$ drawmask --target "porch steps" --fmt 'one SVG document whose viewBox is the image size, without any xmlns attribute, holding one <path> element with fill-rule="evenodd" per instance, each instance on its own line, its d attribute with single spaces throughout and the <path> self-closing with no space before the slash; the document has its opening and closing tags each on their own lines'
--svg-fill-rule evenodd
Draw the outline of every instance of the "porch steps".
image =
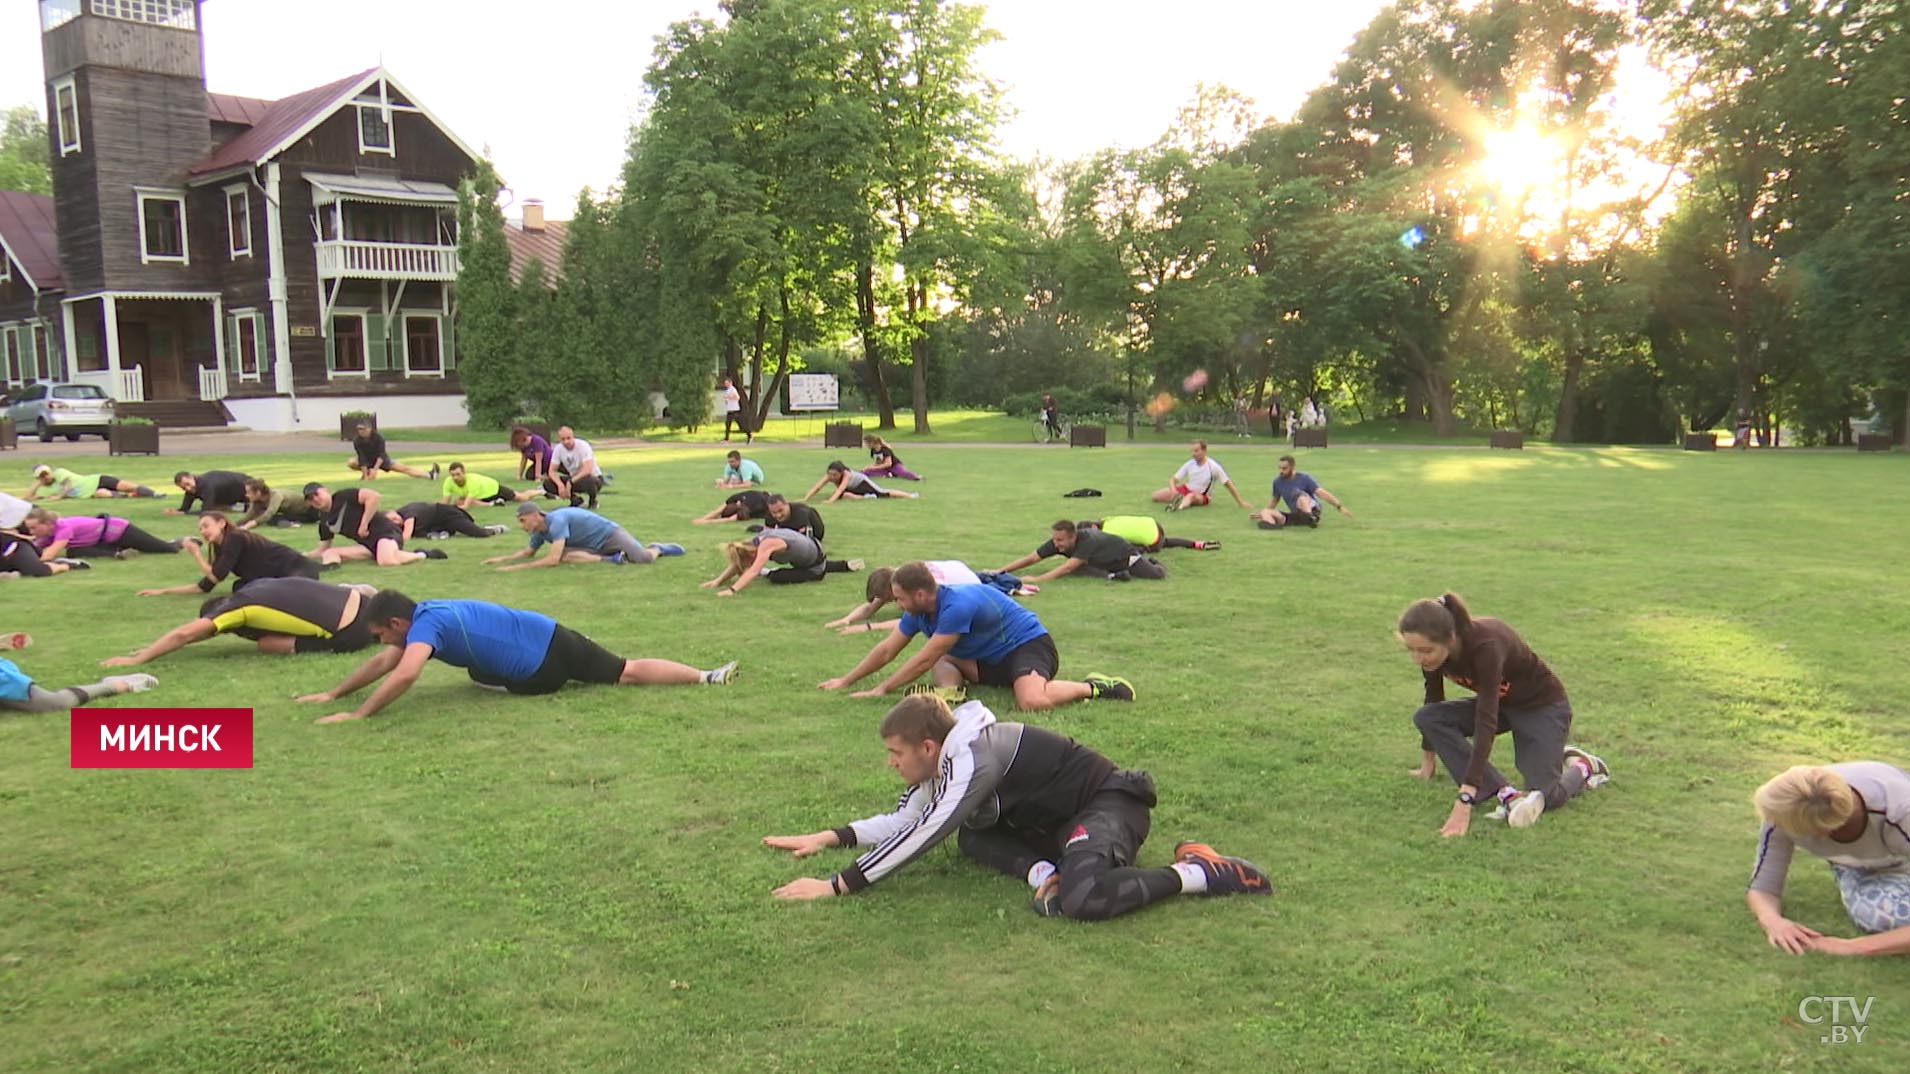
<svg viewBox="0 0 1910 1074">
<path fill-rule="evenodd" d="M 115 411 L 122 417 L 142 417 L 150 420 L 160 427 L 171 429 L 225 427 L 231 423 L 232 417 L 221 402 L 196 400 L 168 400 L 141 402 L 119 402 Z"/>
</svg>

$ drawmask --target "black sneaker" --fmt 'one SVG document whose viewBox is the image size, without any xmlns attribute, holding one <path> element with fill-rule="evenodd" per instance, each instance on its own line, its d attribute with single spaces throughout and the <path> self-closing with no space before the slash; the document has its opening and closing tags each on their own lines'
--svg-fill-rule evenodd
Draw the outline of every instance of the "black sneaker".
<svg viewBox="0 0 1910 1074">
<path fill-rule="evenodd" d="M 92 569 L 92 564 L 88 561 L 83 559 L 64 557 L 60 557 L 53 562 L 62 564 L 73 570 L 88 570 Z"/>
<path fill-rule="evenodd" d="M 1217 540 L 1208 540 L 1203 542 L 1200 550 L 1207 551 L 1217 551 L 1222 549 L 1222 542 Z"/>
<path fill-rule="evenodd" d="M 1125 570 L 1121 571 L 1108 573 L 1108 580 L 1116 582 L 1124 582 L 1131 581 L 1132 577 L 1130 572 Z"/>
<path fill-rule="evenodd" d="M 431 467 L 428 475 L 428 479 L 435 480 L 440 476 L 440 465 L 434 462 Z"/>
<path fill-rule="evenodd" d="M 442 549 L 432 548 L 422 549 L 420 553 L 424 558 L 434 560 L 444 560 L 449 558 L 448 553 Z"/>
<path fill-rule="evenodd" d="M 1273 887 L 1266 872 L 1253 863 L 1242 858 L 1222 855 L 1209 845 L 1190 841 L 1183 841 L 1175 845 L 1174 862 L 1191 862 L 1197 864 L 1206 876 L 1207 885 L 1206 893 L 1210 895 L 1241 894 L 1271 895 Z"/>
<path fill-rule="evenodd" d="M 342 563 L 335 562 L 329 563 L 318 563 L 317 570 L 321 573 L 325 573 L 335 571 L 342 568 Z"/>
<path fill-rule="evenodd" d="M 1131 682 L 1122 678 L 1095 673 L 1085 676 L 1085 680 L 1094 691 L 1090 697 L 1094 700 L 1134 701 L 1136 694 Z"/>
</svg>

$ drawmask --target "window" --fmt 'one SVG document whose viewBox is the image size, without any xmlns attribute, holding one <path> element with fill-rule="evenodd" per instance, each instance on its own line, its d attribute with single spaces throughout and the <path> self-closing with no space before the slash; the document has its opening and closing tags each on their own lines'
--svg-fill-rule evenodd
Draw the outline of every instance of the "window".
<svg viewBox="0 0 1910 1074">
<path fill-rule="evenodd" d="M 346 314 L 335 314 L 332 319 L 331 336 L 332 372 L 336 374 L 368 374 L 368 358 L 365 317 L 362 313 Z"/>
<path fill-rule="evenodd" d="M 359 132 L 359 153 L 374 153 L 395 154 L 392 137 L 390 109 L 377 105 L 359 104 L 357 108 Z"/>
<path fill-rule="evenodd" d="M 404 328 L 405 366 L 407 375 L 441 375 L 444 369 L 438 316 L 434 314 L 407 314 L 403 316 Z"/>
<path fill-rule="evenodd" d="M 242 184 L 225 188 L 229 237 L 229 249 L 231 257 L 251 256 L 251 237 L 248 190 Z"/>
<path fill-rule="evenodd" d="M 139 190 L 137 196 L 141 223 L 142 263 L 165 262 L 188 263 L 186 238 L 185 201 L 183 194 L 170 192 Z"/>
<path fill-rule="evenodd" d="M 242 309 L 229 312 L 227 319 L 227 363 L 229 370 L 237 375 L 240 381 L 261 381 L 263 336 L 261 315 L 256 310 Z"/>
<path fill-rule="evenodd" d="M 91 11 L 96 15 L 184 30 L 193 30 L 195 26 L 195 0 L 91 0 Z"/>
<path fill-rule="evenodd" d="M 58 27 L 79 17 L 81 0 L 41 0 L 42 32 L 49 32 Z"/>
<path fill-rule="evenodd" d="M 76 82 L 72 76 L 68 76 L 54 83 L 56 120 L 59 149 L 61 157 L 82 150 Z"/>
</svg>

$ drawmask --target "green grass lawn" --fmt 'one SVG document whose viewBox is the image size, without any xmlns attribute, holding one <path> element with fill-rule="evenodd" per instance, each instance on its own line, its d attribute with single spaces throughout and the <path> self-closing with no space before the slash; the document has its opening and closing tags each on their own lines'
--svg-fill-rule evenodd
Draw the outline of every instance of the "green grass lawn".
<svg viewBox="0 0 1910 1074">
<path fill-rule="evenodd" d="M 377 720 L 327 727 L 292 696 L 334 685 L 354 656 L 257 657 L 243 641 L 220 638 L 153 664 L 162 685 L 137 703 L 252 705 L 258 724 L 252 771 L 71 771 L 63 716 L 0 716 L 0 1068 L 10 1072 L 678 1071 L 983 1072 L 1260 1069 L 1389 1072 L 1889 1071 L 1910 1064 L 1910 960 L 1794 958 L 1769 949 L 1742 901 L 1757 829 L 1748 794 L 1778 768 L 1807 759 L 1910 759 L 1910 576 L 1903 568 L 1907 464 L 1899 454 L 1330 449 L 1301 461 L 1356 512 L 1311 532 L 1259 533 L 1233 505 L 1162 516 L 1171 534 L 1225 539 L 1222 552 L 1167 551 L 1168 581 L 1060 580 L 1029 601 L 1056 635 L 1066 675 L 1111 670 L 1136 681 L 1137 704 L 1079 704 L 1038 720 L 1158 777 L 1162 797 L 1141 863 L 1164 864 L 1175 839 L 1200 838 L 1268 866 L 1280 891 L 1273 899 L 1176 899 L 1105 924 L 1033 916 L 1024 884 L 980 870 L 947 846 L 857 898 L 784 906 L 770 889 L 847 862 L 847 851 L 798 862 L 759 846 L 763 834 L 807 832 L 890 808 L 898 790 L 873 729 L 887 705 L 817 691 L 867 649 L 820 626 L 861 599 L 859 577 L 717 598 L 698 587 L 737 528 L 687 524 L 714 503 L 720 453 L 704 443 L 606 453 L 616 481 L 604 509 L 642 538 L 689 543 L 684 560 L 497 575 L 478 562 L 518 540 L 447 541 L 451 561 L 326 576 L 399 587 L 414 597 L 482 597 L 549 612 L 625 654 L 744 665 L 730 688 L 582 688 L 532 701 L 481 692 L 443 664 Z M 1580 742 L 1611 760 L 1615 782 L 1524 832 L 1479 820 L 1465 840 L 1438 839 L 1452 789 L 1410 780 L 1421 679 L 1391 632 L 1402 606 L 1450 587 L 1521 629 L 1573 692 Z M 1033 547 L 1060 516 L 1137 512 L 1183 457 L 1177 446 L 1121 451 L 915 446 L 906 461 L 927 476 L 922 499 L 827 506 L 831 553 L 883 562 L 951 556 L 990 569 Z M 194 597 L 134 598 L 135 588 L 190 581 L 190 563 L 153 555 L 51 580 L 4 582 L 6 628 L 38 634 L 19 663 L 49 686 L 97 678 L 97 664 L 192 616 Z M 162 486 L 176 468 L 245 467 L 277 483 L 347 479 L 334 454 L 112 459 L 112 472 Z M 1876 996 L 1864 1044 L 1827 1047 L 1797 1011 L 1807 995 Z M 1787 893 L 1795 919 L 1849 935 L 1828 870 L 1801 854 Z M 833 452 L 771 444 L 753 452 L 779 489 L 805 490 Z M 1216 455 L 1258 504 L 1278 452 L 1216 442 Z M 117 503 L 163 536 L 188 531 L 155 502 Z M 436 487 L 400 477 L 376 485 L 394 505 Z M 503 478 L 511 457 L 500 449 L 464 459 Z M 1105 499 L 1060 500 L 1086 484 Z M 309 547 L 311 529 L 272 533 Z M 1005 692 L 979 692 L 1006 716 Z"/>
</svg>

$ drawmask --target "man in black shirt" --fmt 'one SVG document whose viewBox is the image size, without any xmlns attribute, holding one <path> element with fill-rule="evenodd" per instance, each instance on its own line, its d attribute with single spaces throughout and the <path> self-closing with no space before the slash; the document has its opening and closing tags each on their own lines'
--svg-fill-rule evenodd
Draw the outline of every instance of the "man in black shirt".
<svg viewBox="0 0 1910 1074">
<path fill-rule="evenodd" d="M 1203 843 L 1180 842 L 1170 866 L 1148 869 L 1134 866 L 1156 802 L 1154 779 L 1144 771 L 1119 769 L 1103 755 L 1059 734 L 1022 723 L 999 723 L 982 703 L 970 701 L 952 712 L 937 695 L 919 694 L 906 697 L 885 716 L 880 729 L 890 764 L 908 787 L 894 811 L 806 835 L 766 837 L 764 844 L 805 857 L 832 847 L 868 847 L 856 862 L 827 878 L 798 878 L 773 892 L 781 900 L 805 900 L 859 892 L 922 855 L 953 833 L 964 855 L 1031 884 L 1037 914 L 1102 921 L 1176 894 L 1272 894 L 1268 874 L 1244 859 L 1221 855 Z"/>
<path fill-rule="evenodd" d="M 359 423 L 356 427 L 356 434 L 352 442 L 356 456 L 347 463 L 350 469 L 360 472 L 364 480 L 375 480 L 380 472 L 399 472 L 417 478 L 436 479 L 440 468 L 434 463 L 429 471 L 394 462 L 389 454 L 385 438 L 368 423 Z"/>
<path fill-rule="evenodd" d="M 177 509 L 166 509 L 165 513 L 171 515 L 192 513 L 195 502 L 202 503 L 205 510 L 244 510 L 246 503 L 246 484 L 251 478 L 244 474 L 230 471 L 212 470 L 196 475 L 184 470 L 175 473 L 173 483 L 185 493 Z"/>
<path fill-rule="evenodd" d="M 377 591 L 368 585 L 336 585 L 303 578 L 269 578 L 257 580 L 228 596 L 210 599 L 201 606 L 198 617 L 172 630 L 130 655 L 101 660 L 102 666 L 135 666 L 185 647 L 226 633 L 256 641 L 259 653 L 356 652 L 374 642 L 365 615 L 365 603 Z"/>
<path fill-rule="evenodd" d="M 692 521 L 696 524 L 706 524 L 755 520 L 760 521 L 768 518 L 770 493 L 757 489 L 750 489 L 730 495 L 719 507 Z"/>
<path fill-rule="evenodd" d="M 402 529 L 386 514 L 378 510 L 379 494 L 363 487 L 346 489 L 334 493 L 319 482 L 310 482 L 302 489 L 307 503 L 322 514 L 319 526 L 320 543 L 313 555 L 327 565 L 351 560 L 372 559 L 380 566 L 398 566 L 424 559 L 445 559 L 449 556 L 441 549 L 428 549 L 421 552 L 404 552 Z M 357 542 L 352 546 L 333 548 L 332 542 L 338 534 Z"/>
<path fill-rule="evenodd" d="M 504 524 L 478 525 L 469 513 L 454 505 L 420 501 L 407 504 L 392 513 L 402 530 L 402 539 L 409 541 L 419 534 L 429 539 L 443 539 L 455 534 L 476 538 L 487 538 L 508 532 Z"/>
<path fill-rule="evenodd" d="M 1023 568 L 1047 558 L 1059 555 L 1068 557 L 1065 562 L 1044 574 L 1022 577 L 1023 582 L 1041 583 L 1086 569 L 1090 574 L 1124 582 L 1132 578 L 1164 579 L 1167 571 L 1158 560 L 1144 554 L 1125 539 L 1098 529 L 1077 527 L 1073 521 L 1063 519 L 1051 526 L 1051 537 L 1032 553 L 1019 558 L 999 569 L 998 573 L 1012 574 Z"/>
</svg>

